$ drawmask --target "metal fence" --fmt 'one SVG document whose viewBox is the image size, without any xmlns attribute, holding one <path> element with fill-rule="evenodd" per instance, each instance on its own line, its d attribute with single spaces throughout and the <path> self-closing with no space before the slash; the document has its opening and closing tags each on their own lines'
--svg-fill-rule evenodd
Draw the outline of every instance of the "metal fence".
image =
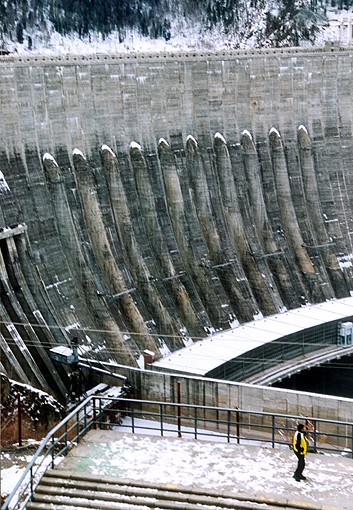
<svg viewBox="0 0 353 510">
<path fill-rule="evenodd" d="M 26 508 L 27 503 L 31 500 L 37 486 L 44 475 L 48 468 L 54 468 L 57 463 L 67 454 L 70 449 L 78 443 L 81 437 L 85 435 L 90 428 L 94 427 L 94 422 L 92 404 L 92 398 L 88 398 L 70 413 L 55 427 L 50 431 L 44 439 L 21 477 L 2 507 L 2 510 L 9 509 Z"/>
<path fill-rule="evenodd" d="M 345 455 L 353 458 L 353 423 L 274 413 L 258 412 L 235 408 L 224 408 L 175 403 L 95 396 L 91 396 L 79 405 L 61 422 L 48 433 L 20 479 L 2 507 L 2 510 L 13 509 L 24 509 L 31 499 L 38 485 L 48 468 L 54 468 L 60 461 L 80 440 L 92 428 L 106 430 L 111 429 L 134 433 L 157 434 L 161 436 L 188 437 L 198 440 L 213 440 L 237 444 L 259 444 L 273 448 L 278 447 L 291 447 L 292 438 L 298 423 L 310 420 L 311 427 L 308 435 L 309 451 Z"/>
</svg>

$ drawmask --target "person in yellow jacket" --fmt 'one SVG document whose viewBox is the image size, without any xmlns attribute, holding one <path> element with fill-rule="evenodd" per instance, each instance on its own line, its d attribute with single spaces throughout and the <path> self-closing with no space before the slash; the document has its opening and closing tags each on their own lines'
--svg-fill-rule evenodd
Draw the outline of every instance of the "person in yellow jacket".
<svg viewBox="0 0 353 510">
<path fill-rule="evenodd" d="M 297 430 L 294 435 L 293 440 L 293 448 L 294 452 L 298 459 L 298 462 L 296 470 L 293 476 L 294 479 L 299 482 L 307 478 L 302 474 L 304 470 L 305 466 L 305 457 L 307 453 L 308 446 L 306 436 L 305 438 L 306 432 L 306 426 L 301 423 L 297 425 Z"/>
</svg>

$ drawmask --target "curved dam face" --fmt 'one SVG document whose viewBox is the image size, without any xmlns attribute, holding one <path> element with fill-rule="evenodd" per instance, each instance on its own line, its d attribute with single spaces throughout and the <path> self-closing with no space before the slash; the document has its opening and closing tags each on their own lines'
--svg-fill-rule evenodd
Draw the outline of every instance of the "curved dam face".
<svg viewBox="0 0 353 510">
<path fill-rule="evenodd" d="M 145 349 L 155 352 L 157 358 L 218 330 L 310 303 L 348 296 L 352 290 L 353 176 L 352 128 L 353 107 L 352 51 L 271 51 L 246 53 L 118 56 L 23 58 L 3 57 L 0 61 L 1 106 L 0 202 L 1 312 L 1 361 L 8 376 L 64 396 L 69 382 L 66 369 L 50 359 L 49 348 L 69 343 L 75 333 L 87 357 L 136 366 Z"/>
</svg>

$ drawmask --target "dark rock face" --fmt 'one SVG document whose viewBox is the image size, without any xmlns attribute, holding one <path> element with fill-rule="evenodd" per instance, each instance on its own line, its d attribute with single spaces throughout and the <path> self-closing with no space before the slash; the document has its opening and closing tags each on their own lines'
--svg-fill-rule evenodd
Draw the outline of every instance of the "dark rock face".
<svg viewBox="0 0 353 510">
<path fill-rule="evenodd" d="M 351 240 L 353 211 L 352 184 L 352 120 L 351 51 L 295 50 L 205 55 L 142 55 L 132 58 L 113 56 L 23 59 L 3 57 L 0 63 L 0 80 L 2 85 L 0 174 L 1 352 L 3 366 L 9 377 L 64 396 L 70 381 L 65 368 L 50 360 L 49 347 L 70 342 L 72 331 L 78 332 L 87 357 L 135 366 L 145 349 L 159 356 L 215 331 L 283 310 L 349 295 L 352 289 Z"/>
</svg>

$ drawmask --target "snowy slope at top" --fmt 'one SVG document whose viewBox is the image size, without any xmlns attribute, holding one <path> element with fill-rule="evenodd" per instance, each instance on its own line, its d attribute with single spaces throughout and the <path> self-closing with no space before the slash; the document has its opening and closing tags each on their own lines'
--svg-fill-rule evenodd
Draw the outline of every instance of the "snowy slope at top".
<svg viewBox="0 0 353 510">
<path fill-rule="evenodd" d="M 126 30 L 124 40 L 120 42 L 118 32 L 113 32 L 108 36 L 104 38 L 99 33 L 90 33 L 89 37 L 81 38 L 75 36 L 61 35 L 52 28 L 48 21 L 47 26 L 47 31 L 27 34 L 31 39 L 31 49 L 29 49 L 25 34 L 23 45 L 11 39 L 5 42 L 5 47 L 11 53 L 22 55 L 56 55 L 77 54 L 84 55 L 100 53 L 122 53 L 192 51 L 220 51 L 238 49 L 250 49 L 258 46 L 258 38 L 264 29 L 265 21 L 265 10 L 253 10 L 251 22 L 252 26 L 251 33 L 235 32 L 225 34 L 219 27 L 212 30 L 206 30 L 201 22 L 196 22 L 180 17 L 173 19 L 171 26 L 171 36 L 168 41 L 163 38 L 153 39 L 143 36 L 136 30 Z M 339 29 L 332 24 L 317 35 L 315 46 L 323 46 L 326 41 L 339 41 Z M 329 20 L 337 19 L 340 14 L 333 10 L 326 12 Z M 300 45 L 308 47 L 313 46 L 308 42 L 304 42 Z M 270 41 L 264 41 L 263 46 L 271 46 Z M 273 12 L 275 12 L 275 2 L 273 2 Z"/>
</svg>

